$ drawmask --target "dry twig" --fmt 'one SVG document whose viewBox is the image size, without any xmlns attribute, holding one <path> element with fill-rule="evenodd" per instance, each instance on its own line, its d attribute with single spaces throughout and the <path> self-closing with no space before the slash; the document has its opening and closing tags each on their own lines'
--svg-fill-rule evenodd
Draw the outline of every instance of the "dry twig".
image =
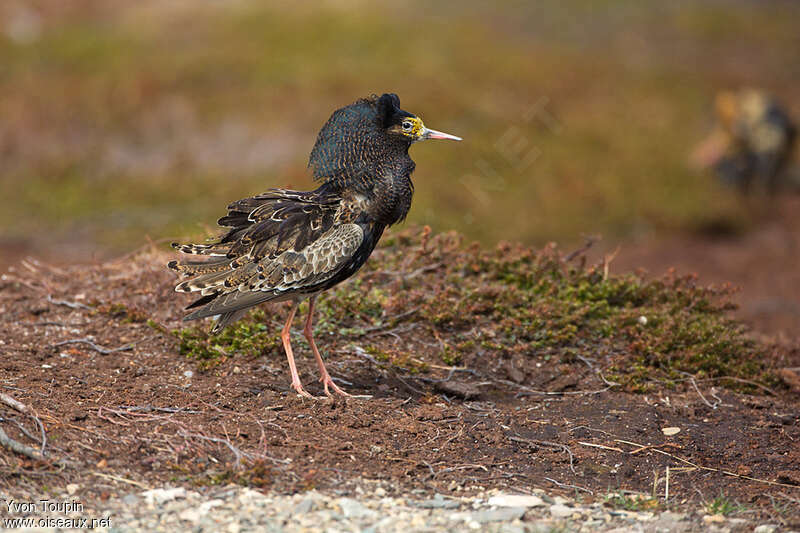
<svg viewBox="0 0 800 533">
<path fill-rule="evenodd" d="M 41 452 L 17 441 L 8 436 L 2 428 L 0 428 L 0 445 L 16 453 L 18 453 L 32 459 L 44 462 L 48 461 Z"/>
<path fill-rule="evenodd" d="M 41 438 L 41 445 L 40 452 L 44 457 L 47 441 L 46 433 L 43 424 L 37 415 L 28 406 L 8 395 L 4 393 L 0 393 L 0 401 L 20 412 L 29 416 L 34 420 L 40 432 Z M 33 440 L 36 440 L 26 432 L 22 426 L 18 424 L 21 430 Z"/>
<path fill-rule="evenodd" d="M 110 348 L 105 348 L 96 344 L 91 340 L 87 338 L 82 338 L 80 339 L 73 339 L 59 342 L 52 345 L 52 347 L 58 347 L 63 345 L 83 343 L 88 345 L 92 349 L 103 355 L 107 355 L 118 352 L 131 350 L 136 343 L 131 343 L 116 348 L 108 349 Z"/>
<path fill-rule="evenodd" d="M 611 447 L 598 444 L 596 444 L 585 442 L 578 442 L 578 444 L 585 446 L 603 449 L 624 453 L 624 450 L 621 449 L 616 447 Z"/>
<path fill-rule="evenodd" d="M 26 405 L 10 396 L 4 393 L 0 393 L 0 400 L 7 405 L 20 412 L 25 414 L 29 414 L 29 409 Z"/>
<path fill-rule="evenodd" d="M 63 300 L 54 299 L 50 294 L 46 297 L 48 302 L 56 305 L 60 305 L 68 307 L 72 309 L 78 309 L 91 310 L 90 307 L 82 303 Z"/>
<path fill-rule="evenodd" d="M 570 261 L 576 257 L 584 254 L 600 239 L 594 236 L 585 237 L 585 243 L 579 248 L 568 254 L 563 257 L 562 261 L 566 263 Z"/>
<path fill-rule="evenodd" d="M 614 251 L 609 254 L 605 255 L 602 262 L 603 268 L 603 280 L 607 279 L 609 275 L 609 269 L 610 265 L 614 260 L 617 256 L 621 250 L 621 244 Z"/>
<path fill-rule="evenodd" d="M 716 404 L 711 404 L 705 397 L 699 389 L 696 382 L 693 376 L 690 380 L 690 382 L 693 386 L 695 390 L 703 402 L 712 409 L 715 409 L 719 406 L 715 403 Z"/>
<path fill-rule="evenodd" d="M 569 488 L 584 491 L 590 494 L 594 494 L 592 490 L 580 486 L 569 484 L 563 483 L 548 477 L 544 477 L 543 479 L 547 480 L 559 487 L 565 488 Z"/>
<path fill-rule="evenodd" d="M 92 475 L 115 481 L 121 482 L 135 486 L 136 486 L 145 490 L 150 490 L 151 487 L 143 483 L 133 480 L 109 474 L 98 472 L 92 472 Z"/>
<path fill-rule="evenodd" d="M 143 413 L 152 412 L 178 413 L 187 414 L 199 414 L 204 411 L 191 410 L 187 408 L 175 407 L 156 407 L 147 405 L 145 406 L 118 406 L 118 409 L 129 412 L 145 412 Z"/>
</svg>

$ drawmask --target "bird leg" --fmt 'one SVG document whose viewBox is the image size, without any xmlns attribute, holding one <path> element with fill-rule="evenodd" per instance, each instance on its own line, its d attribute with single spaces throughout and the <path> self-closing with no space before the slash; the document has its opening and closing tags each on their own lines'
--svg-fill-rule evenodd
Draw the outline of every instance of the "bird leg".
<svg viewBox="0 0 800 533">
<path fill-rule="evenodd" d="M 290 341 L 290 332 L 292 323 L 298 307 L 296 303 L 292 307 L 289 316 L 281 333 L 282 342 L 286 353 L 292 377 L 292 381 L 291 385 L 299 395 L 309 398 L 313 398 L 313 396 L 306 391 L 301 384 L 296 366 Z"/>
<path fill-rule="evenodd" d="M 341 389 L 334 383 L 325 366 L 322 358 L 314 340 L 313 335 L 312 320 L 316 296 L 311 296 L 309 300 L 309 310 L 304 329 L 304 334 L 309 343 L 318 365 L 321 376 L 320 381 L 324 386 L 324 391 L 327 396 L 332 396 L 329 390 L 329 386 L 337 393 L 344 396 L 351 396 Z"/>
</svg>

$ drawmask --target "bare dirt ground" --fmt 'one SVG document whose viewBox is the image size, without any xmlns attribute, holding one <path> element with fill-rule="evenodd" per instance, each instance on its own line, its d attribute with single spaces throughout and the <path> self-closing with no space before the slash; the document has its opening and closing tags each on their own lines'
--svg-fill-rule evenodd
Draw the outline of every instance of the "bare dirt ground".
<svg viewBox="0 0 800 533">
<path fill-rule="evenodd" d="M 174 277 L 164 266 L 170 254 L 148 250 L 109 263 L 58 268 L 29 260 L 12 268 L 0 282 L 0 391 L 30 407 L 30 413 L 21 413 L 4 397 L 1 429 L 18 442 L 41 451 L 40 419 L 46 438 L 44 461 L 0 448 L 0 485 L 11 495 L 39 494 L 73 482 L 89 489 L 83 497 L 103 500 L 135 487 L 154 487 L 164 483 L 203 486 L 232 482 L 287 492 L 316 488 L 346 488 L 353 478 L 384 480 L 399 494 L 414 489 L 444 493 L 495 487 L 524 492 L 532 487 L 592 501 L 623 490 L 657 497 L 646 505 L 663 506 L 669 466 L 669 506 L 695 509 L 723 496 L 751 514 L 774 519 L 787 526 L 800 528 L 800 390 L 789 369 L 781 386 L 757 388 L 749 395 L 720 387 L 721 380 L 688 380 L 639 395 L 621 391 L 596 371 L 591 345 L 569 363 L 524 358 L 530 368 L 514 368 L 507 361 L 521 362 L 511 353 L 505 361 L 468 356 L 460 366 L 441 363 L 438 332 L 404 313 L 396 313 L 393 319 L 318 337 L 331 371 L 352 394 L 369 395 L 371 399 L 302 400 L 289 392 L 288 367 L 277 343 L 263 354 L 227 352 L 210 366 L 181 355 L 181 342 L 171 331 L 185 326 L 180 320 L 185 298 L 173 292 Z M 782 245 L 788 237 L 786 224 L 769 223 L 766 228 L 733 241 L 713 241 L 691 236 L 618 256 L 615 271 L 635 265 L 654 271 L 671 263 L 681 269 L 715 273 L 701 279 L 733 281 L 744 285 L 741 317 L 755 326 L 757 338 L 779 340 L 782 348 L 770 352 L 775 369 L 800 367 L 797 339 L 791 332 L 798 322 L 796 302 L 800 301 L 796 267 L 800 250 Z M 298 326 L 295 339 L 302 379 L 313 394 L 322 394 Z M 380 338 L 387 352 L 405 345 L 406 365 L 390 364 L 366 348 L 369 337 Z M 266 330 L 278 332 L 285 309 L 274 305 L 265 311 Z M 438 270 L 409 263 L 400 277 L 438 276 Z M 371 271 L 363 275 L 368 291 L 394 272 Z"/>
</svg>

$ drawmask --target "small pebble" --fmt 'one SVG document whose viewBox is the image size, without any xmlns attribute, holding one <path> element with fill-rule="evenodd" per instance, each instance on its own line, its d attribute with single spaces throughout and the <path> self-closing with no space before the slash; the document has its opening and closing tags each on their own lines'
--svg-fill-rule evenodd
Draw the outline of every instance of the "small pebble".
<svg viewBox="0 0 800 533">
<path fill-rule="evenodd" d="M 543 500 L 537 496 L 529 495 L 520 495 L 503 494 L 491 497 L 488 501 L 488 505 L 504 507 L 535 507 L 542 506 L 545 504 Z"/>
<path fill-rule="evenodd" d="M 179 488 L 157 489 L 142 492 L 141 495 L 148 504 L 156 504 L 160 505 L 186 496 L 186 490 L 180 486 Z"/>
<path fill-rule="evenodd" d="M 526 508 L 522 507 L 503 507 L 496 509 L 483 511 L 472 513 L 471 518 L 474 521 L 482 524 L 489 522 L 508 521 L 518 519 L 522 517 L 525 514 Z"/>
<path fill-rule="evenodd" d="M 178 514 L 178 516 L 181 520 L 188 521 L 194 523 L 198 522 L 200 518 L 201 514 L 197 509 L 185 509 Z"/>
<path fill-rule="evenodd" d="M 311 498 L 306 498 L 302 500 L 294 507 L 293 514 L 297 515 L 298 514 L 304 514 L 309 512 L 312 510 L 314 503 Z"/>
<path fill-rule="evenodd" d="M 375 512 L 365 507 L 356 500 L 348 498 L 340 498 L 338 502 L 344 516 L 348 518 L 361 517 L 375 514 Z"/>
<path fill-rule="evenodd" d="M 427 500 L 413 503 L 413 505 L 423 508 L 441 508 L 450 509 L 459 507 L 459 503 L 453 500 L 447 499 L 441 494 L 436 494 L 432 500 Z"/>
<path fill-rule="evenodd" d="M 573 508 L 565 506 L 566 505 L 556 503 L 556 504 L 550 506 L 549 512 L 553 517 L 560 518 L 566 518 L 571 516 L 575 511 Z"/>
<path fill-rule="evenodd" d="M 715 514 L 713 515 L 706 515 L 703 517 L 703 521 L 708 524 L 715 523 L 721 523 L 726 521 L 726 519 L 724 515 L 719 514 Z"/>
<path fill-rule="evenodd" d="M 778 528 L 778 526 L 773 524 L 763 524 L 758 526 L 754 529 L 753 533 L 774 533 Z"/>
</svg>

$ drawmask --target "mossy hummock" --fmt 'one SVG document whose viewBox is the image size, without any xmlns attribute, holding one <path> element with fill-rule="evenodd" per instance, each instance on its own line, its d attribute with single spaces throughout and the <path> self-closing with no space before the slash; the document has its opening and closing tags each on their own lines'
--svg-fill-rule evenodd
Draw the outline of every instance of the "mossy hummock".
<svg viewBox="0 0 800 533">
<path fill-rule="evenodd" d="M 489 378 L 513 381 L 524 387 L 548 388 L 544 374 L 559 377 L 581 376 L 633 392 L 647 392 L 694 379 L 711 379 L 742 390 L 778 384 L 769 366 L 769 348 L 752 339 L 744 326 L 731 318 L 733 287 L 701 286 L 695 276 L 670 274 L 652 280 L 635 274 L 611 276 L 605 263 L 585 267 L 583 255 L 567 261 L 553 244 L 540 250 L 505 243 L 492 250 L 463 245 L 461 237 L 452 233 L 432 237 L 410 230 L 388 236 L 360 277 L 336 288 L 319 302 L 320 330 L 331 337 L 345 354 L 356 343 L 377 360 L 410 375 L 444 365 L 466 367 Z M 258 354 L 260 341 L 263 354 L 276 350 L 276 338 L 256 330 L 267 317 L 260 311 L 215 338 L 192 328 L 180 332 L 183 353 L 201 359 L 204 365 L 219 363 L 221 354 Z M 365 335 L 376 330 L 392 333 L 388 335 Z"/>
</svg>

